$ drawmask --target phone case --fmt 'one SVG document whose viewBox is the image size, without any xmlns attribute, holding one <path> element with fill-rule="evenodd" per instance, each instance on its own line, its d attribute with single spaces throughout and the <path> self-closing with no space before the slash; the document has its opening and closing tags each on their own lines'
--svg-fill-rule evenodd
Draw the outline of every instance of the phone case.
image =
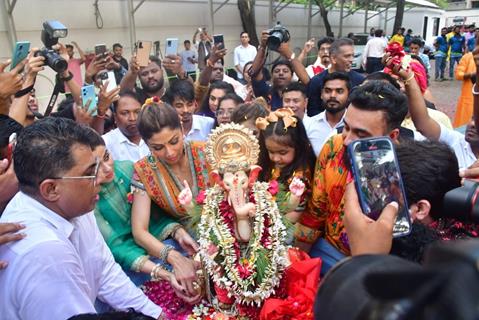
<svg viewBox="0 0 479 320">
<path fill-rule="evenodd" d="M 107 50 L 107 49 L 105 44 L 99 44 L 95 45 L 95 55 L 97 55 L 104 54 Z"/>
<path fill-rule="evenodd" d="M 217 34 L 219 35 L 214 35 L 213 38 L 214 44 L 219 48 L 217 49 L 221 49 L 225 48 L 224 39 L 224 38 L 223 34 Z M 221 42 L 221 45 L 217 45 L 220 44 Z"/>
<path fill-rule="evenodd" d="M 87 106 L 86 105 L 89 99 L 91 101 L 88 110 L 90 113 L 92 110 L 96 110 L 92 113 L 92 117 L 97 115 L 96 106 L 97 108 L 97 97 L 95 92 L 94 85 L 87 85 L 89 86 L 84 86 L 81 88 L 82 102 L 83 106 Z"/>
<path fill-rule="evenodd" d="M 21 41 L 16 43 L 13 53 L 12 58 L 12 62 L 10 66 L 10 70 L 14 68 L 23 60 L 27 57 L 30 49 L 30 42 L 28 41 Z"/>
<path fill-rule="evenodd" d="M 149 57 L 151 52 L 152 46 L 152 42 L 150 41 L 138 41 L 136 45 L 136 56 L 137 62 L 140 67 L 144 67 L 148 66 L 149 62 Z"/>
<path fill-rule="evenodd" d="M 168 38 L 166 39 L 165 54 L 166 56 L 171 55 L 177 55 L 178 51 L 178 38 Z"/>
<path fill-rule="evenodd" d="M 375 220 L 378 218 L 383 208 L 392 201 L 399 202 L 399 211 L 393 231 L 393 236 L 398 237 L 408 235 L 411 231 L 411 223 L 408 206 L 400 171 L 399 165 L 392 141 L 386 137 L 371 138 L 356 140 L 349 144 L 347 150 L 351 165 L 352 171 L 359 200 L 363 213 Z"/>
<path fill-rule="evenodd" d="M 108 78 L 103 80 L 102 79 L 102 84 L 105 84 L 108 80 L 108 85 L 107 90 L 108 92 L 114 90 L 117 86 L 115 75 L 113 71 L 109 71 L 107 72 Z"/>
</svg>

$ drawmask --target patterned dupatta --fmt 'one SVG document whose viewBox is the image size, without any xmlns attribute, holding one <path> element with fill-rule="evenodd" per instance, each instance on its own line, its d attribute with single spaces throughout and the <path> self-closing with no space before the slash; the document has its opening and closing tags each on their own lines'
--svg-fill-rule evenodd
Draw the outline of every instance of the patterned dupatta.
<svg viewBox="0 0 479 320">
<path fill-rule="evenodd" d="M 184 208 L 179 203 L 177 198 L 180 192 L 183 188 L 183 184 L 175 175 L 171 170 L 168 164 L 163 161 L 157 160 L 154 156 L 150 155 L 135 163 L 135 177 L 144 187 L 147 193 L 155 203 L 173 217 L 183 220 L 188 217 Z M 188 162 L 193 178 L 193 186 L 190 186 L 194 200 L 200 191 L 205 190 L 209 185 L 209 174 L 210 168 L 206 161 L 206 156 L 204 151 L 205 143 L 201 142 L 185 142 L 185 151 L 188 158 Z"/>
</svg>

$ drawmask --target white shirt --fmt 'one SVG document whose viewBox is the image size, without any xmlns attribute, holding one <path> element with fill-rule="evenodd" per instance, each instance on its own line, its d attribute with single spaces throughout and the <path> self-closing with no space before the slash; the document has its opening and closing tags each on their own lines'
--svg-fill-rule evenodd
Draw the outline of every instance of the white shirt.
<svg viewBox="0 0 479 320">
<path fill-rule="evenodd" d="M 35 319 L 64 320 L 78 314 L 87 313 L 96 313 L 94 303 L 97 298 L 106 303 L 116 310 L 124 310 L 131 308 L 155 318 L 159 317 L 162 309 L 149 300 L 130 280 L 115 261 L 99 230 L 92 212 L 86 214 L 68 221 L 20 191 L 9 203 L 2 216 L 0 222 L 15 222 L 20 221 L 27 227 L 23 230 L 27 235 L 23 240 L 0 245 L 0 257 L 9 263 L 8 267 L 0 272 L 0 286 L 2 290 L 0 301 L 1 318 L 10 320 L 21 319 Z"/>
<path fill-rule="evenodd" d="M 324 144 L 327 140 L 332 134 L 336 133 L 336 129 L 344 125 L 343 121 L 344 117 L 333 127 L 329 124 L 326 118 L 326 111 L 324 111 L 312 117 L 311 117 L 306 121 L 303 120 L 305 127 L 307 135 L 313 148 L 315 154 L 318 156 Z"/>
<path fill-rule="evenodd" d="M 363 64 L 367 64 L 366 63 L 368 57 L 381 58 L 383 57 L 386 46 L 387 48 L 387 43 L 385 43 L 383 39 L 379 37 L 376 37 L 368 41 L 364 49 L 362 57 L 363 57 Z"/>
<path fill-rule="evenodd" d="M 215 121 L 213 118 L 204 116 L 197 115 L 193 115 L 192 123 L 192 127 L 189 132 L 185 136 L 185 140 L 190 141 L 206 141 L 214 125 Z"/>
<path fill-rule="evenodd" d="M 132 142 L 121 132 L 119 128 L 117 128 L 103 135 L 102 137 L 105 141 L 106 147 L 112 156 L 114 160 L 129 160 L 135 162 L 141 159 L 150 154 L 149 149 L 145 142 L 141 138 L 139 145 Z"/>
<path fill-rule="evenodd" d="M 457 158 L 460 169 L 467 168 L 477 160 L 477 159 L 471 148 L 469 143 L 465 140 L 465 136 L 457 131 L 446 128 L 445 126 L 439 123 L 441 131 L 439 141 L 444 143 L 448 145 L 454 152 Z"/>
<path fill-rule="evenodd" d="M 240 65 L 240 69 L 242 72 L 244 65 L 248 62 L 253 61 L 257 53 L 257 49 L 253 46 L 248 44 L 247 48 L 242 45 L 240 45 L 234 49 L 234 64 L 235 66 Z M 238 75 L 237 73 L 239 79 L 243 79 L 243 77 L 242 73 L 238 72 Z"/>
<path fill-rule="evenodd" d="M 329 65 L 327 66 L 322 65 L 320 57 L 318 57 L 314 63 L 315 64 L 309 65 L 306 68 L 306 70 L 310 78 L 312 78 L 315 74 L 313 68 L 314 67 L 320 67 L 324 69 L 323 71 L 329 68 Z"/>
<path fill-rule="evenodd" d="M 197 59 L 197 54 L 195 50 L 190 50 L 185 50 L 179 53 L 182 59 L 182 63 L 183 67 L 186 72 L 192 72 L 196 71 L 196 64 L 189 61 L 188 58 L 192 58 L 193 60 Z"/>
</svg>

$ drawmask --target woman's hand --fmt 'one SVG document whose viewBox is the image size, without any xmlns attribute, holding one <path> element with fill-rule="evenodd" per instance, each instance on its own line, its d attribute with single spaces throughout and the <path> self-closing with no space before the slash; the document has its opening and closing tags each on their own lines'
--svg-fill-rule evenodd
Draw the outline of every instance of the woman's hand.
<svg viewBox="0 0 479 320">
<path fill-rule="evenodd" d="M 184 228 L 181 228 L 176 231 L 175 236 L 175 240 L 179 243 L 183 250 L 185 250 L 188 254 L 188 255 L 192 256 L 198 252 L 199 248 L 198 244 L 197 243 L 188 233 Z"/>
<path fill-rule="evenodd" d="M 193 297 L 197 294 L 194 283 L 197 279 L 196 270 L 200 267 L 193 259 L 185 257 L 176 251 L 170 251 L 168 262 L 173 266 L 175 277 L 177 281 L 183 288 L 183 294 Z"/>
<path fill-rule="evenodd" d="M 193 305 L 197 303 L 201 300 L 202 296 L 201 290 L 195 295 L 192 296 L 185 294 L 186 290 L 186 288 L 181 285 L 177 280 L 174 273 L 170 273 L 169 279 L 168 279 L 176 295 L 183 300 L 188 303 Z"/>
</svg>

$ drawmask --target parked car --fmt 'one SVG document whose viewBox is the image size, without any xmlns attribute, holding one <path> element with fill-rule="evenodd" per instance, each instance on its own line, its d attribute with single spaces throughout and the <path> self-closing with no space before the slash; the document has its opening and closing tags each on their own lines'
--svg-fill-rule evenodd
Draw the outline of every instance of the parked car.
<svg viewBox="0 0 479 320">
<path fill-rule="evenodd" d="M 365 47 L 367 43 L 369 34 L 367 33 L 355 33 L 352 38 L 354 42 L 354 59 L 352 65 L 352 69 L 360 72 L 364 72 L 364 71 L 362 67 L 362 55 Z"/>
</svg>

